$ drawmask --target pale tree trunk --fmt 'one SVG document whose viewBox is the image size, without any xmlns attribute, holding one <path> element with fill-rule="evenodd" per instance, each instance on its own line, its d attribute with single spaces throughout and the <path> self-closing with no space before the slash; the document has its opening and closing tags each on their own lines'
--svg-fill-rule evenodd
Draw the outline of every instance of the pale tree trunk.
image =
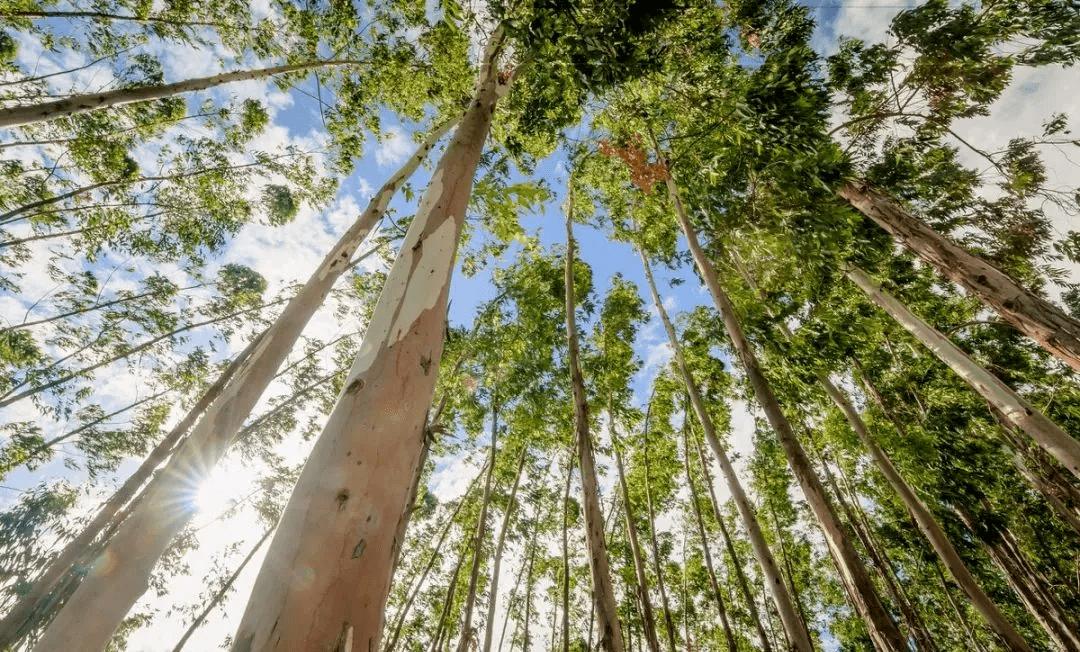
<svg viewBox="0 0 1080 652">
<path fill-rule="evenodd" d="M 649 592 L 649 584 L 636 526 L 633 516 L 620 446 L 616 436 L 614 420 L 609 406 L 609 425 L 612 437 L 612 447 L 616 464 L 619 485 L 624 504 L 624 518 L 634 566 L 640 603 L 644 634 L 650 652 L 660 652 L 659 640 L 656 632 L 656 622 Z"/>
<path fill-rule="evenodd" d="M 1007 421 L 1025 433 L 1073 474 L 1080 479 L 1080 443 L 1068 434 L 995 376 L 979 365 L 945 336 L 913 313 L 900 301 L 882 289 L 861 269 L 851 268 L 846 272 L 847 277 L 873 301 L 930 350 L 1005 417 Z"/>
<path fill-rule="evenodd" d="M 572 231 L 573 203 L 572 184 L 568 184 L 566 227 L 567 247 L 564 277 L 565 283 L 565 301 L 568 347 L 568 357 L 574 406 L 575 426 L 583 496 L 584 522 L 593 589 L 593 600 L 597 614 L 600 637 L 600 645 L 605 652 L 623 652 L 624 646 L 610 573 L 610 566 L 604 533 L 604 523 L 599 501 L 599 491 L 588 421 L 588 408 L 584 383 L 578 360 L 578 337 L 576 327 L 573 265 L 575 244 Z"/>
<path fill-rule="evenodd" d="M 237 579 L 257 552 L 273 532 L 273 528 L 269 528 L 260 538 L 219 590 L 214 595 L 205 607 L 197 616 L 174 647 L 172 652 L 180 652 L 190 638 L 202 624 L 214 608 L 218 606 L 231 589 Z"/>
<path fill-rule="evenodd" d="M 647 514 L 649 528 L 648 532 L 652 551 L 652 560 L 657 580 L 657 587 L 661 597 L 661 603 L 665 624 L 665 632 L 670 652 L 674 652 L 678 649 L 676 643 L 675 629 L 670 608 L 661 560 L 661 555 L 656 534 L 655 521 L 655 513 L 651 489 L 649 460 L 648 453 L 648 420 L 649 416 L 647 411 L 645 434 L 643 445 L 644 456 L 645 486 Z"/>
<path fill-rule="evenodd" d="M 1039 624 L 1056 647 L 1064 652 L 1080 652 L 1080 628 L 1065 615 L 1059 601 L 1042 586 L 1038 578 L 1033 578 L 1029 567 L 1019 551 L 1009 545 L 1004 532 L 985 533 L 984 529 L 978 527 L 972 515 L 964 508 L 953 505 L 953 511 L 968 529 L 980 539 L 991 559 L 1004 575 L 1008 583 L 1034 620 Z"/>
<path fill-rule="evenodd" d="M 42 652 L 71 650 L 74 644 L 88 648 L 104 648 L 129 609 L 147 588 L 150 573 L 162 553 L 195 512 L 189 497 L 192 488 L 224 455 L 234 437 L 287 356 L 313 314 L 319 309 L 335 282 L 349 266 L 353 254 L 384 213 L 393 195 L 417 168 L 440 137 L 450 128 L 449 122 L 434 131 L 407 162 L 380 189 L 354 224 L 350 227 L 267 331 L 260 338 L 256 347 L 217 400 L 211 404 L 167 466 L 147 490 L 147 498 L 120 529 L 103 554 L 117 563 L 99 566 L 83 582 L 45 634 L 37 648 Z M 373 319 L 374 330 L 369 328 L 365 343 L 379 336 L 388 326 Z M 348 397 L 356 394 L 359 371 L 354 367 Z M 336 408 L 331 422 L 342 428 L 342 410 Z M 288 537 L 293 531 L 278 529 L 274 538 Z M 407 236 L 406 245 L 407 259 L 415 255 Z M 330 472 L 321 474 L 320 481 L 333 482 Z M 329 504 L 345 506 L 335 493 Z M 276 559 L 273 542 L 267 558 Z M 349 601 L 355 607 L 362 601 Z M 321 532 L 317 527 L 306 531 Z M 438 346 L 442 345 L 440 328 Z"/>
<path fill-rule="evenodd" d="M 842 578 L 852 589 L 854 606 L 865 622 L 871 638 L 880 651 L 907 650 L 901 633 L 884 608 L 862 562 L 858 557 L 827 496 L 820 480 L 814 472 L 805 451 L 799 442 L 760 366 L 757 357 L 745 335 L 729 298 L 720 285 L 712 264 L 703 251 L 683 206 L 675 180 L 669 173 L 666 182 L 679 225 L 686 238 L 697 269 L 703 278 L 724 323 L 725 328 L 757 399 L 785 451 L 789 463 L 818 522 Z"/>
<path fill-rule="evenodd" d="M 450 578 L 435 635 L 430 645 L 429 652 L 435 652 L 440 649 L 444 634 L 449 634 L 446 630 L 456 591 L 459 576 L 470 548 L 469 544 L 470 538 L 465 535 L 461 544 L 459 554 Z"/>
<path fill-rule="evenodd" d="M 522 628 L 523 632 L 523 650 L 527 652 L 531 649 L 530 633 L 529 629 L 531 620 L 531 604 L 534 582 L 534 576 L 533 572 L 536 553 L 536 533 L 539 529 L 539 522 L 534 529 L 533 541 L 530 550 L 526 583 L 526 587 L 524 617 Z"/>
<path fill-rule="evenodd" d="M 935 649 L 931 641 L 927 638 L 911 605 L 902 594 L 892 575 L 891 570 L 875 544 L 869 529 L 863 527 L 863 523 L 856 515 L 847 498 L 836 481 L 824 455 L 818 455 L 818 462 L 830 490 L 853 531 L 862 544 L 890 598 L 899 611 L 905 627 L 915 643 L 915 648 L 921 652 L 929 652 Z M 857 496 L 852 496 L 852 502 L 857 501 Z"/>
<path fill-rule="evenodd" d="M 1030 442 L 1017 433 L 1015 428 L 1000 411 L 991 407 L 991 411 L 998 423 L 1002 434 L 1012 447 L 1014 464 L 1020 474 L 1034 490 L 1038 492 L 1050 506 L 1052 511 L 1078 534 L 1080 533 L 1080 497 L 1068 477 L 1064 477 L 1043 449 L 1031 446 Z M 1035 469 L 1029 466 L 1028 459 L 1035 465 Z"/>
<path fill-rule="evenodd" d="M 509 495 L 494 553 L 487 611 L 483 647 L 483 652 L 490 652 L 493 635 L 495 614 L 498 601 L 498 590 L 501 561 L 506 539 L 514 509 L 516 497 L 525 463 L 527 452 L 527 447 L 523 445 L 514 480 Z"/>
<path fill-rule="evenodd" d="M 379 649 L 397 542 L 402 538 L 410 490 L 409 484 L 424 447 L 426 416 L 432 398 L 444 342 L 448 293 L 456 252 L 476 169 L 487 137 L 495 104 L 508 88 L 509 78 L 500 84 L 496 63 L 503 41 L 501 28 L 492 38 L 484 54 L 478 90 L 431 178 L 398 256 L 391 269 L 343 391 L 300 476 L 269 549 L 235 639 L 234 649 L 323 649 L 348 642 L 360 649 Z M 293 581 L 297 569 L 310 569 L 307 583 Z"/>
<path fill-rule="evenodd" d="M 791 592 L 793 600 L 803 622 L 810 622 L 807 616 L 794 574 L 791 558 L 786 546 L 784 531 L 780 524 L 773 501 L 764 496 L 762 508 L 767 507 L 772 518 L 781 557 L 787 577 L 787 582 Z M 850 599 L 852 589 L 850 585 L 842 581 L 844 588 Z"/>
<path fill-rule="evenodd" d="M 151 451 L 139 466 L 98 510 L 75 538 L 71 540 L 47 566 L 0 623 L 0 649 L 6 649 L 36 626 L 37 620 L 34 616 L 57 584 L 96 541 L 101 542 L 100 535 L 109 527 L 117 522 L 117 516 L 136 496 L 143 485 L 153 476 L 154 472 L 171 454 L 192 425 L 221 394 L 223 390 L 254 350 L 265 333 L 256 337 L 226 368 L 185 415 Z"/>
<path fill-rule="evenodd" d="M 871 436 L 861 416 L 849 401 L 846 394 L 840 390 L 824 372 L 818 372 L 817 380 L 845 417 L 852 429 L 870 453 L 871 458 L 912 514 L 921 507 L 920 516 L 915 516 L 916 522 L 928 518 L 937 528 L 937 532 L 952 552 L 952 560 L 964 565 L 930 513 L 902 478 L 889 459 Z M 920 650 L 936 650 L 932 639 L 925 630 L 919 617 L 894 580 L 890 567 L 879 552 L 873 541 L 871 532 L 855 516 L 835 482 L 826 461 L 822 458 L 821 466 L 831 487 L 857 536 L 861 539 L 867 552 L 878 569 L 888 592 L 896 603 Z M 736 251 L 732 250 L 730 258 L 739 274 L 761 300 L 765 299 L 764 294 L 753 278 Z M 991 610 L 1002 616 L 976 583 L 974 587 L 983 600 L 970 596 L 978 604 L 988 604 Z M 782 321 L 777 321 L 777 328 L 786 340 L 792 340 L 792 333 Z M 1014 634 L 1010 641 L 1016 641 L 1019 637 L 1006 620 L 997 621 Z M 939 553 L 948 568 L 950 563 Z M 767 305 L 766 310 L 771 317 L 772 312 Z M 915 501 L 917 505 L 911 505 L 909 501 Z M 925 534 L 928 530 L 920 525 Z M 931 545 L 937 550 L 932 539 Z M 973 580 L 968 572 L 968 578 Z"/>
<path fill-rule="evenodd" d="M 0 127 L 15 127 L 120 105 L 166 98 L 181 94 L 202 90 L 224 84 L 264 78 L 270 76 L 332 66 L 353 65 L 358 62 L 333 60 L 284 65 L 226 73 L 165 84 L 119 89 L 104 92 L 75 95 L 59 100 L 30 105 L 0 109 Z"/>
<path fill-rule="evenodd" d="M 677 364 L 683 377 L 693 409 L 707 441 L 718 463 L 746 531 L 759 566 L 765 579 L 791 647 L 798 652 L 812 652 L 813 648 L 807 626 L 797 610 L 790 593 L 784 583 L 772 552 L 767 544 L 755 511 L 745 492 L 723 445 L 718 438 L 712 419 L 707 410 L 697 385 L 684 358 L 681 343 L 659 295 L 649 262 L 640 246 L 639 253 L 653 300 L 665 329 Z"/>
<path fill-rule="evenodd" d="M 933 567 L 936 572 L 937 578 L 941 583 L 942 591 L 945 595 L 946 600 L 956 616 L 957 623 L 959 622 L 964 634 L 971 643 L 971 649 L 977 652 L 985 652 L 983 644 L 979 642 L 974 630 L 968 620 L 968 616 L 964 615 L 963 611 L 957 603 L 945 579 L 945 574 L 940 567 L 934 563 Z"/>
<path fill-rule="evenodd" d="M 980 586 L 932 513 L 901 475 L 887 455 L 870 433 L 863 419 L 845 394 L 823 373 L 818 380 L 843 414 L 860 441 L 869 453 L 874 464 L 900 499 L 945 568 L 968 597 L 972 605 L 983 617 L 991 628 L 1002 637 L 1011 650 L 1030 652 L 1029 645 Z"/>
<path fill-rule="evenodd" d="M 684 468 L 690 493 L 690 497 L 699 535 L 701 542 L 703 555 L 711 589 L 713 591 L 729 652 L 737 652 L 737 643 L 728 616 L 727 608 L 717 579 L 713 564 L 696 485 L 693 479 L 690 463 L 689 424 L 689 410 L 684 410 L 684 421 L 683 426 Z"/>
<path fill-rule="evenodd" d="M 449 516 L 436 541 L 420 575 L 413 584 L 401 609 L 395 618 L 388 644 L 384 648 L 385 652 L 392 652 L 397 644 L 401 630 L 407 616 L 427 577 L 434 566 L 440 559 L 441 548 L 463 506 L 465 505 L 479 478 L 479 475 L 471 481 L 465 492 L 458 501 L 453 511 Z"/>
<path fill-rule="evenodd" d="M 487 532 L 487 516 L 491 498 L 492 482 L 496 465 L 498 421 L 498 402 L 497 391 L 492 391 L 492 414 L 490 450 L 490 459 L 484 486 L 478 519 L 474 535 L 473 553 L 461 627 L 457 648 L 457 652 L 465 652 L 469 646 L 473 636 L 472 620 L 485 540 Z"/>
<path fill-rule="evenodd" d="M 886 196 L 862 183 L 854 184 L 849 183 L 838 190 L 838 194 L 875 222 L 941 274 L 973 293 L 1015 327 L 1075 370 L 1080 372 L 1080 323 L 1049 302 L 1024 288 L 1010 277 L 983 259 L 972 254 L 940 234 Z"/>
<path fill-rule="evenodd" d="M 918 648 L 932 652 L 938 649 L 923 620 L 910 599 L 894 570 L 893 564 L 886 548 L 879 543 L 865 511 L 859 501 L 858 495 L 842 467 L 837 462 L 837 466 L 845 492 L 839 487 L 824 461 L 822 461 L 831 485 L 836 495 L 856 532 L 879 569 L 891 595 L 899 607 L 915 639 Z"/>
<path fill-rule="evenodd" d="M 730 564 L 736 575 L 737 583 L 746 603 L 748 612 L 757 632 L 760 649 L 764 652 L 771 652 L 772 648 L 768 635 L 763 625 L 753 594 L 750 589 L 741 561 L 736 551 L 720 509 L 708 468 L 708 464 L 703 442 L 698 438 L 696 445 L 704 480 L 707 487 L 714 516 L 720 530 L 726 550 L 730 559 Z"/>
<path fill-rule="evenodd" d="M 563 652 L 569 652 L 569 607 L 570 585 L 569 542 L 568 534 L 569 518 L 569 498 L 572 476 L 575 465 L 575 456 L 572 451 L 569 457 L 563 497 L 562 542 L 562 580 L 561 587 L 562 609 L 561 636 Z M 555 631 L 553 626 L 552 648 L 554 651 Z M 553 604 L 553 619 L 557 610 Z"/>
</svg>

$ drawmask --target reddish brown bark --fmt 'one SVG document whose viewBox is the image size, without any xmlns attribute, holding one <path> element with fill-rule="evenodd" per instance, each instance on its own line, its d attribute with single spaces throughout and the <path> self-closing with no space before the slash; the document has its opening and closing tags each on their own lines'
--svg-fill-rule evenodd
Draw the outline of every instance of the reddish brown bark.
<svg viewBox="0 0 1080 652">
<path fill-rule="evenodd" d="M 298 480 L 260 572 L 235 639 L 235 650 L 309 650 L 353 645 L 357 649 L 378 649 L 383 628 L 384 610 L 392 576 L 395 549 L 408 507 L 410 483 L 422 453 L 427 411 L 430 406 L 444 342 L 449 284 L 475 172 L 488 135 L 495 104 L 509 87 L 500 81 L 496 63 L 503 39 L 500 29 L 485 49 L 477 92 L 435 171 L 389 275 L 345 387 Z"/>
</svg>

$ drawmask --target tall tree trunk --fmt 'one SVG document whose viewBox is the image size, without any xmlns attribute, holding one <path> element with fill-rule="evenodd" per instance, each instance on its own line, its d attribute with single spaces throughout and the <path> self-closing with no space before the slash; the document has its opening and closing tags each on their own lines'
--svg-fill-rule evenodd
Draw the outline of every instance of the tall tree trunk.
<svg viewBox="0 0 1080 652">
<path fill-rule="evenodd" d="M 476 476 L 470 483 L 465 492 L 458 501 L 453 511 L 449 516 L 436 541 L 419 577 L 413 583 L 405 602 L 396 616 L 394 622 L 389 640 L 384 649 L 385 652 L 393 652 L 397 644 L 403 624 L 428 575 L 436 563 L 441 559 L 440 554 L 441 548 L 458 515 L 470 496 L 478 481 L 480 476 Z"/>
<path fill-rule="evenodd" d="M 764 652 L 771 652 L 772 648 L 768 635 L 764 627 L 752 592 L 740 559 L 735 548 L 720 509 L 710 475 L 703 440 L 697 439 L 696 443 L 698 456 L 706 486 L 709 494 L 714 517 L 718 524 L 731 565 L 736 575 L 737 582 L 758 635 L 760 649 Z"/>
<path fill-rule="evenodd" d="M 1067 477 L 1062 474 L 1043 449 L 1031 445 L 1004 416 L 1001 412 L 991 406 L 991 411 L 998 423 L 1002 434 L 1012 447 L 1014 464 L 1021 476 L 1027 481 L 1029 485 L 1043 497 L 1057 516 L 1080 534 L 1080 494 Z M 1035 467 L 1029 466 L 1029 461 Z"/>
<path fill-rule="evenodd" d="M 502 556 L 506 539 L 514 509 L 516 497 L 525 463 L 527 454 L 527 447 L 523 444 L 515 476 L 507 502 L 493 558 L 492 571 L 484 635 L 483 652 L 490 652 L 493 635 L 495 614 L 498 601 L 499 576 Z"/>
<path fill-rule="evenodd" d="M 448 634 L 446 628 L 450 618 L 450 612 L 453 605 L 461 569 L 464 565 L 465 559 L 471 547 L 469 544 L 470 538 L 466 536 L 462 540 L 459 554 L 450 578 L 435 634 L 430 645 L 429 652 L 437 652 L 440 647 L 444 634 Z"/>
<path fill-rule="evenodd" d="M 964 525 L 981 540 L 991 559 L 1004 575 L 1008 583 L 1034 620 L 1039 624 L 1056 647 L 1065 652 L 1080 652 L 1080 628 L 1066 616 L 1058 600 L 1042 587 L 1038 579 L 1032 577 L 1030 570 L 1018 550 L 1010 548 L 1004 532 L 990 532 L 978 526 L 972 514 L 962 507 L 952 504 L 953 510 Z"/>
<path fill-rule="evenodd" d="M 534 582 L 534 576 L 533 572 L 536 553 L 535 536 L 536 532 L 540 527 L 538 522 L 534 529 L 534 538 L 530 551 L 526 584 L 525 603 L 524 618 L 522 627 L 523 631 L 523 645 L 522 650 L 526 652 L 531 650 L 530 642 L 531 643 L 529 630 L 531 619 L 531 604 Z"/>
<path fill-rule="evenodd" d="M 995 408 L 1001 412 L 1009 422 L 1025 433 L 1076 476 L 1080 479 L 1080 443 L 1031 405 L 995 376 L 979 365 L 941 333 L 914 314 L 901 302 L 882 289 L 861 269 L 852 268 L 847 271 L 847 277 L 877 305 L 891 315 L 895 320 L 953 370 Z"/>
<path fill-rule="evenodd" d="M 765 497 L 763 507 L 767 507 L 772 518 L 777 540 L 780 550 L 781 559 L 783 563 L 783 569 L 787 577 L 787 583 L 792 595 L 793 600 L 803 622 L 810 622 L 807 616 L 794 574 L 791 556 L 787 549 L 784 535 L 785 531 L 780 524 L 773 501 Z M 853 589 L 848 583 L 842 581 L 846 592 L 850 597 Z"/>
<path fill-rule="evenodd" d="M 111 524 L 115 525 L 118 515 L 135 497 L 161 464 L 167 459 L 193 424 L 221 394 L 224 389 L 255 349 L 264 332 L 256 337 L 223 371 L 211 386 L 207 388 L 185 415 L 151 451 L 139 466 L 98 510 L 93 517 L 47 566 L 0 623 L 0 649 L 6 649 L 35 627 L 38 620 L 31 617 L 40 612 L 41 606 L 57 584 L 96 541 L 105 541 L 100 536 Z"/>
<path fill-rule="evenodd" d="M 831 487 L 853 527 L 881 574 L 891 596 L 898 606 L 908 627 L 916 641 L 917 648 L 931 652 L 937 651 L 937 647 L 923 620 L 906 593 L 896 573 L 886 548 L 877 541 L 874 531 L 852 483 L 838 462 L 837 465 L 844 491 L 837 485 L 823 458 L 821 463 L 826 472 Z"/>
<path fill-rule="evenodd" d="M 574 276 L 573 269 L 575 244 L 572 230 L 573 208 L 572 180 L 568 187 L 566 226 L 567 248 L 564 278 L 565 282 L 565 301 L 568 347 L 568 364 L 570 368 L 578 452 L 582 486 L 585 529 L 593 588 L 593 599 L 596 609 L 600 634 L 600 646 L 607 652 L 623 652 L 624 646 L 610 573 L 610 566 L 604 533 L 604 523 L 599 501 L 599 491 L 588 421 L 588 408 L 584 383 L 578 360 L 578 346 L 575 318 Z"/>
<path fill-rule="evenodd" d="M 624 505 L 624 518 L 634 566 L 638 592 L 641 606 L 644 635 L 651 652 L 660 652 L 659 640 L 656 632 L 656 622 L 649 592 L 647 573 L 638 537 L 637 528 L 633 515 L 620 446 L 615 430 L 614 418 L 609 405 L 609 426 L 612 437 L 612 447 L 616 464 L 619 485 Z"/>
<path fill-rule="evenodd" d="M 269 528 L 260 538 L 219 590 L 214 595 L 205 607 L 192 622 L 174 647 L 172 652 L 180 652 L 190 638 L 194 634 L 214 608 L 218 606 L 227 594 L 247 565 L 273 532 L 273 528 Z"/>
<path fill-rule="evenodd" d="M 869 633 L 877 648 L 883 651 L 899 651 L 907 649 L 901 633 L 884 608 L 862 562 L 858 557 L 806 455 L 781 407 L 758 362 L 757 357 L 743 331 L 731 301 L 720 285 L 712 264 L 703 251 L 683 205 L 675 180 L 669 172 L 665 180 L 678 222 L 686 238 L 696 266 L 707 286 L 758 402 L 779 439 L 791 467 L 816 518 L 842 577 L 854 590 L 852 596 L 855 608 L 866 623 Z"/>
<path fill-rule="evenodd" d="M 979 641 L 961 606 L 957 603 L 951 592 L 944 574 L 940 566 L 936 564 L 932 564 L 940 583 L 943 592 L 964 633 L 972 645 L 971 649 L 977 652 L 985 652 L 985 649 Z"/>
<path fill-rule="evenodd" d="M 402 538 L 410 489 L 408 485 L 423 450 L 427 410 L 431 402 L 443 347 L 449 287 L 457 248 L 477 166 L 485 144 L 495 104 L 508 88 L 509 77 L 501 83 L 496 61 L 504 39 L 499 28 L 484 52 L 477 93 L 437 166 L 385 284 L 344 389 L 298 480 L 260 573 L 233 645 L 237 649 L 318 649 L 353 640 L 358 649 L 379 649 L 386 601 L 392 575 L 395 543 Z M 311 568 L 310 583 L 296 583 L 292 577 L 299 568 Z"/>
<path fill-rule="evenodd" d="M 644 453 L 646 501 L 650 543 L 652 550 L 652 560 L 657 580 L 657 587 L 661 597 L 661 603 L 665 624 L 665 632 L 670 652 L 677 651 L 675 630 L 663 574 L 660 550 L 656 534 L 654 505 L 652 497 L 650 477 L 651 473 L 648 454 L 649 447 L 648 440 L 648 421 L 649 415 L 647 411 L 643 447 Z"/>
<path fill-rule="evenodd" d="M 838 194 L 943 275 L 973 293 L 1015 327 L 1075 370 L 1080 372 L 1080 323 L 1049 302 L 1024 288 L 1010 277 L 983 259 L 970 253 L 934 230 L 886 196 L 863 183 L 849 183 L 838 190 Z"/>
<path fill-rule="evenodd" d="M 797 610 L 790 594 L 784 583 L 772 552 L 766 542 L 755 512 L 736 474 L 733 466 L 715 431 L 715 427 L 684 357 L 681 344 L 658 292 L 649 262 L 640 246 L 639 253 L 653 300 L 668 336 L 669 342 L 686 386 L 694 412 L 717 461 L 736 506 L 763 575 L 792 648 L 798 652 L 812 652 L 813 648 L 807 626 Z"/>
<path fill-rule="evenodd" d="M 0 127 L 12 127 L 50 120 L 119 105 L 166 98 L 181 94 L 202 90 L 228 83 L 265 78 L 270 76 L 332 66 L 353 65 L 358 62 L 331 60 L 276 66 L 250 70 L 230 72 L 201 78 L 194 78 L 177 82 L 77 95 L 50 102 L 0 109 Z"/>
<path fill-rule="evenodd" d="M 569 652 L 569 610 L 570 586 L 569 541 L 568 537 L 569 517 L 569 496 L 572 477 L 576 457 L 571 448 L 571 454 L 568 463 L 563 498 L 562 541 L 562 576 L 561 588 L 562 608 L 561 637 L 563 652 Z M 553 651 L 555 637 L 553 627 Z M 554 604 L 552 612 L 556 611 Z"/>
<path fill-rule="evenodd" d="M 896 493 L 945 568 L 968 597 L 972 605 L 983 617 L 991 628 L 998 633 L 1012 650 L 1029 651 L 1030 647 L 1024 638 L 1012 625 L 975 579 L 933 514 L 899 473 L 888 456 L 869 432 L 865 423 L 846 395 L 827 378 L 822 376 L 822 384 L 833 401 L 844 415 L 852 429 L 869 453 L 876 467 Z M 880 399 L 880 395 L 867 376 L 862 374 L 863 382 L 872 398 Z M 879 407 L 886 412 L 886 417 L 896 426 L 899 422 L 885 407 L 883 402 L 878 402 Z"/>
<path fill-rule="evenodd" d="M 496 465 L 498 421 L 499 411 L 497 390 L 492 391 L 492 416 L 490 449 L 491 453 L 480 509 L 474 536 L 473 554 L 469 577 L 468 589 L 464 605 L 464 610 L 457 648 L 457 652 L 464 652 L 469 646 L 473 636 L 472 617 L 475 605 L 476 595 L 487 530 L 487 516 L 491 498 L 492 482 Z"/>
<path fill-rule="evenodd" d="M 448 122 L 432 132 L 414 155 L 380 188 L 366 208 L 262 337 L 258 345 L 217 399 L 211 404 L 163 472 L 147 490 L 147 498 L 120 529 L 103 554 L 119 563 L 98 568 L 85 579 L 43 637 L 37 648 L 43 652 L 69 650 L 74 645 L 103 649 L 131 606 L 145 590 L 154 565 L 176 535 L 195 513 L 188 497 L 193 484 L 197 484 L 222 457 L 245 420 L 306 326 L 352 258 L 354 252 L 384 213 L 393 195 L 420 165 L 436 142 L 451 127 Z M 327 504 L 336 515 L 330 519 L 341 522 L 350 489 L 338 486 Z M 374 318 L 364 339 L 365 344 L 385 334 L 380 331 L 389 327 Z M 319 472 L 318 485 L 326 481 L 344 485 L 347 474 L 338 475 L 335 481 L 328 468 Z M 363 370 L 354 367 L 347 397 L 354 397 L 364 381 L 356 378 Z M 330 422 L 342 429 L 344 417 L 340 399 Z M 294 530 L 278 528 L 274 539 L 289 538 Z M 280 564 L 272 543 L 267 557 Z M 346 603 L 359 610 L 363 601 L 351 600 Z M 357 413 L 386 414 L 377 408 Z M 437 346 L 441 352 L 442 330 L 439 326 Z M 416 253 L 406 248 L 408 264 Z M 310 595 L 315 586 L 306 586 L 302 592 Z M 305 532 L 327 532 L 315 526 Z M 317 606 L 310 599 L 304 602 L 310 609 Z M 366 344 L 362 351 L 377 347 Z M 324 555 L 330 547 L 319 548 Z M 453 259 L 453 250 L 445 258 Z M 445 316 L 440 311 L 437 322 Z M 271 605 L 262 599 L 260 605 Z"/>
<path fill-rule="evenodd" d="M 715 598 L 729 652 L 737 652 L 737 643 L 729 620 L 724 598 L 720 589 L 713 565 L 711 553 L 708 543 L 708 539 L 701 511 L 698 493 L 691 469 L 690 463 L 689 424 L 689 410 L 684 410 L 683 436 L 684 456 L 683 462 L 692 505 L 702 546 L 702 550 L 711 588 Z"/>
<path fill-rule="evenodd" d="M 868 528 L 864 528 L 862 522 L 856 515 L 846 496 L 841 490 L 824 455 L 819 455 L 818 462 L 830 490 L 853 531 L 862 544 L 871 562 L 876 569 L 882 584 L 900 614 L 906 629 L 914 641 L 917 650 L 929 652 L 934 649 L 932 642 L 927 638 L 919 624 L 919 620 L 912 607 L 901 593 L 892 575 L 891 570 L 880 553 Z M 853 495 L 851 501 L 856 501 L 858 497 Z"/>
</svg>

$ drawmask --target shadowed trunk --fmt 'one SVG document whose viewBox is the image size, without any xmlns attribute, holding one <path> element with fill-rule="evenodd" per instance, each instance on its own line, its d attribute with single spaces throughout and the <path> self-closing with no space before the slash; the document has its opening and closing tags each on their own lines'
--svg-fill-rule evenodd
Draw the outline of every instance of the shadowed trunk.
<svg viewBox="0 0 1080 652">
<path fill-rule="evenodd" d="M 904 304 L 882 289 L 861 269 L 851 268 L 846 273 L 847 277 L 877 305 L 884 310 L 993 406 L 1003 414 L 1007 421 L 1025 433 L 1073 474 L 1080 479 L 1080 443 L 1022 398 L 1012 389 L 977 363 L 941 333 L 910 311 Z"/>
<path fill-rule="evenodd" d="M 674 179 L 669 172 L 665 180 L 679 226 L 687 240 L 696 267 L 704 281 L 724 323 L 725 329 L 753 389 L 753 393 L 784 449 L 788 462 L 819 525 L 842 578 L 853 589 L 851 597 L 856 609 L 866 624 L 871 638 L 879 650 L 892 652 L 907 650 L 903 637 L 883 606 L 863 564 L 842 527 L 819 479 L 813 469 L 758 362 L 756 354 L 744 333 L 733 306 L 719 282 L 712 264 L 703 251 L 685 210 Z M 662 159 L 657 145 L 657 156 Z"/>
<path fill-rule="evenodd" d="M 585 531 L 593 588 L 593 599 L 597 613 L 601 648 L 607 652 L 623 652 L 624 646 L 610 573 L 610 566 L 604 533 L 604 523 L 599 501 L 599 490 L 588 420 L 588 408 L 584 383 L 578 360 L 578 346 L 575 318 L 575 306 L 573 265 L 575 244 L 572 231 L 573 207 L 573 188 L 569 187 L 566 210 L 566 226 L 567 248 L 564 277 L 565 283 L 568 353 L 574 408 L 578 458 L 581 474 Z"/>
<path fill-rule="evenodd" d="M 1057 648 L 1065 652 L 1080 652 L 1080 628 L 1065 613 L 1060 603 L 1035 574 L 1007 531 L 993 531 L 977 522 L 972 514 L 963 507 L 952 505 L 953 511 L 961 521 L 980 541 L 994 563 L 1004 575 L 1007 582 L 1031 616 L 1042 628 Z"/>
<path fill-rule="evenodd" d="M 717 435 L 712 419 L 705 406 L 697 385 L 684 358 L 681 344 L 661 299 L 647 258 L 639 246 L 638 251 L 653 300 L 666 332 L 671 347 L 685 384 L 693 409 L 707 441 L 718 463 L 746 531 L 759 566 L 765 579 L 791 648 L 799 652 L 812 652 L 813 648 L 805 621 L 798 612 L 790 593 L 784 583 L 772 552 L 767 544 L 755 511 L 738 479 L 731 461 Z"/>
</svg>

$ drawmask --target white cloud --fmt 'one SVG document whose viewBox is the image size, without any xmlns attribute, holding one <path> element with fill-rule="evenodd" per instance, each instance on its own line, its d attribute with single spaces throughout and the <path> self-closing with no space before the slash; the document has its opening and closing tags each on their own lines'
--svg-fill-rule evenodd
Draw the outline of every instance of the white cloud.
<svg viewBox="0 0 1080 652">
<path fill-rule="evenodd" d="M 414 145 L 402 128 L 398 126 L 392 126 L 387 128 L 385 133 L 380 140 L 379 145 L 375 152 L 376 163 L 380 166 L 384 166 L 401 163 L 414 150 Z"/>
</svg>

